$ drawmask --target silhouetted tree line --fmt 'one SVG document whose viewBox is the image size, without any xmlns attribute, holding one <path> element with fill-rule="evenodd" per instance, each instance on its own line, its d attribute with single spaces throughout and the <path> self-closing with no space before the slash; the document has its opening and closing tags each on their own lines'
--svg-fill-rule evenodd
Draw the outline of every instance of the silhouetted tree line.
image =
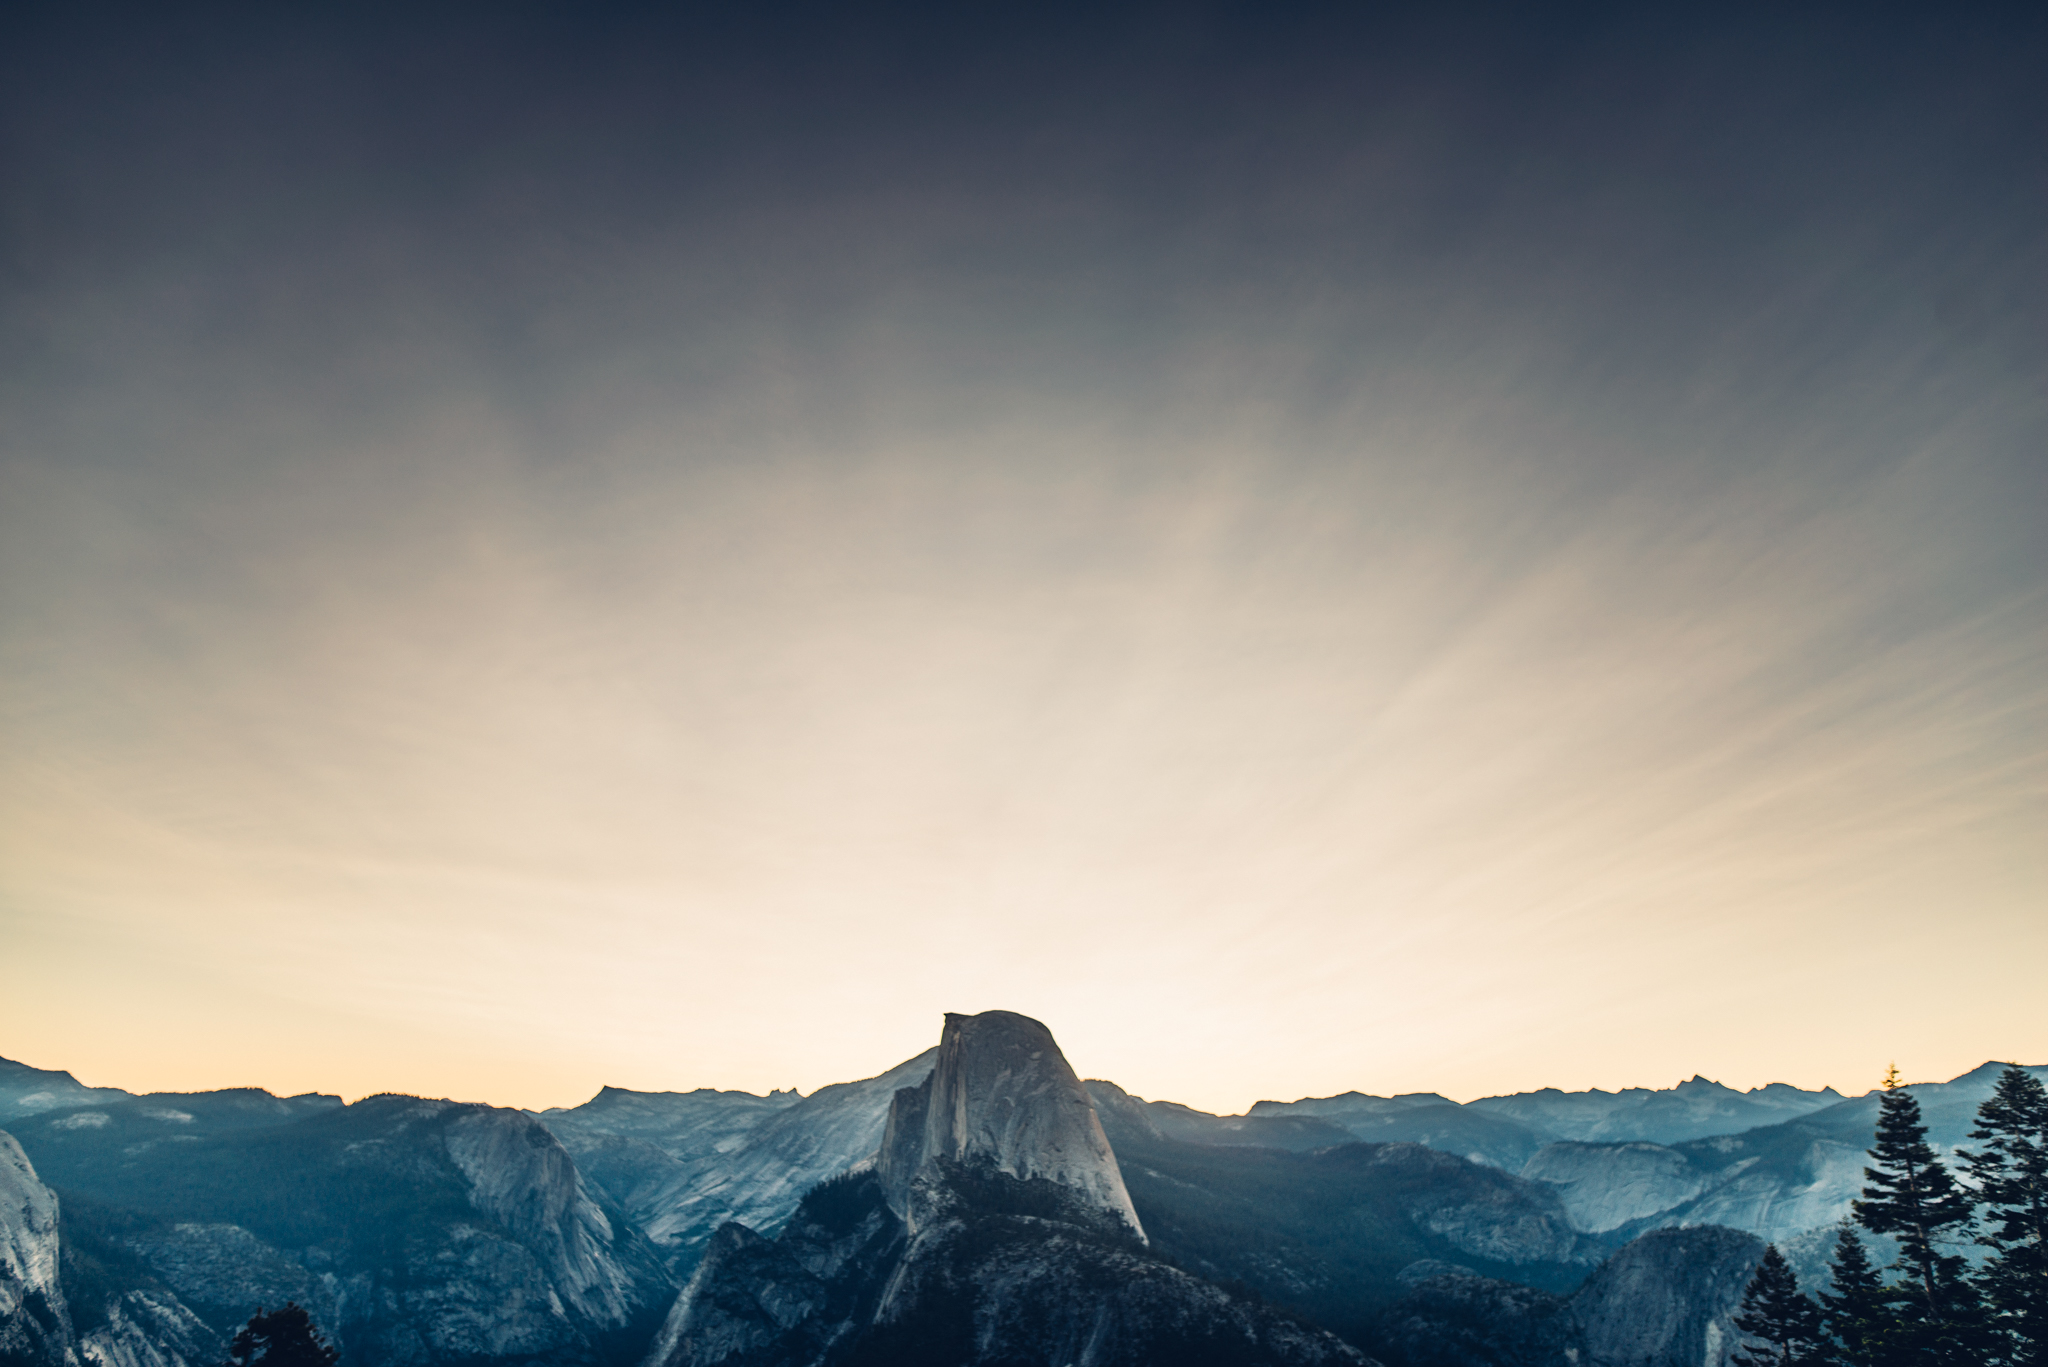
<svg viewBox="0 0 2048 1367">
<path fill-rule="evenodd" d="M 1735 1325 L 1749 1341 L 1733 1358 L 1742 1367 L 2048 1367 L 2048 1088 L 2027 1072 L 2008 1066 L 1991 1097 L 1979 1108 L 1971 1137 L 1982 1146 L 1956 1155 L 1968 1178 L 1964 1183 L 1944 1167 L 1928 1143 L 1917 1100 L 1902 1087 L 1895 1067 L 1887 1075 L 1865 1188 L 1839 1235 L 1831 1260 L 1831 1290 L 1814 1299 L 1801 1292 L 1791 1269 L 1773 1244 L 1747 1288 Z M 1883 1271 L 1873 1265 L 1856 1228 L 1897 1237 L 1899 1257 Z M 1970 1243 L 1988 1251 L 1975 1270 L 1958 1250 Z"/>
</svg>

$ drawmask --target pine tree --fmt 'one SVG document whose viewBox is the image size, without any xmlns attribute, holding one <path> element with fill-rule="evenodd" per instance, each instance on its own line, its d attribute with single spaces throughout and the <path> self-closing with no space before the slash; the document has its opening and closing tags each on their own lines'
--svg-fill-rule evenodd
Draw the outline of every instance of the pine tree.
<svg viewBox="0 0 2048 1367">
<path fill-rule="evenodd" d="M 1888 1071 L 1880 1101 L 1880 1114 L 1862 1199 L 1852 1203 L 1857 1221 L 1872 1232 L 1896 1235 L 1900 1245 L 1899 1269 L 1907 1283 L 1891 1298 L 1894 1312 L 1885 1334 L 1887 1361 L 1981 1367 L 1989 1355 L 1980 1298 L 1964 1275 L 1965 1260 L 1940 1249 L 1968 1236 L 1975 1202 L 1939 1161 L 1928 1142 L 1917 1101 L 1902 1084 L 1894 1067 Z"/>
<path fill-rule="evenodd" d="M 2034 1076 L 2016 1067 L 2005 1069 L 1992 1096 L 1980 1107 L 1971 1139 L 1985 1141 L 1980 1149 L 1959 1154 L 1987 1208 L 1982 1241 L 1995 1250 L 1981 1277 L 1994 1316 L 1993 1327 L 2002 1339 L 2007 1360 L 2019 1367 L 2039 1367 L 2048 1361 L 2048 1089 Z"/>
<path fill-rule="evenodd" d="M 1832 1292 L 1820 1293 L 1824 1328 L 1833 1341 L 1830 1360 L 1844 1367 L 1881 1367 L 1886 1361 L 1886 1329 L 1892 1319 L 1891 1299 L 1854 1228 L 1845 1220 L 1839 1231 L 1831 1259 Z"/>
<path fill-rule="evenodd" d="M 1795 1275 L 1775 1245 L 1771 1243 L 1746 1289 L 1733 1325 L 1749 1339 L 1762 1340 L 1760 1345 L 1743 1345 L 1732 1358 L 1737 1367 L 1811 1367 L 1825 1360 L 1820 1356 L 1824 1341 L 1820 1308 L 1798 1289 Z"/>
<path fill-rule="evenodd" d="M 289 1301 L 281 1310 L 267 1314 L 260 1308 L 234 1339 L 226 1367 L 330 1367 L 338 1361 L 339 1353 L 321 1338 L 306 1310 Z"/>
</svg>

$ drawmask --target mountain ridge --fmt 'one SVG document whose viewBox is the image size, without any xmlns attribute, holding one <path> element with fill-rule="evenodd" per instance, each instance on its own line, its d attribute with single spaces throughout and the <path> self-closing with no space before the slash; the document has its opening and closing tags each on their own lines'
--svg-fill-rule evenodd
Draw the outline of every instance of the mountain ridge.
<svg viewBox="0 0 2048 1367">
<path fill-rule="evenodd" d="M 1534 1341 L 1586 1318 L 1570 1294 L 1595 1269 L 1656 1232 L 1716 1229 L 1778 1239 L 1806 1282 L 1820 1272 L 1830 1224 L 1859 1187 L 1876 1095 L 1840 1099 L 1771 1125 L 1677 1141 L 1550 1140 L 1514 1160 L 1533 1132 L 1507 1117 L 1418 1092 L 1388 1099 L 1343 1093 L 1320 1115 L 1288 1102 L 1223 1117 L 1064 1075 L 1044 1094 L 1087 1111 L 1107 1152 L 1092 1154 L 1087 1128 L 1014 1126 L 1002 1111 L 940 1103 L 951 1120 L 932 1128 L 933 1096 L 1032 1092 L 1028 1070 L 937 1080 L 942 1044 L 875 1076 L 810 1093 L 603 1089 L 581 1106 L 537 1113 L 386 1093 L 351 1104 L 320 1092 L 281 1098 L 259 1088 L 135 1095 L 22 1064 L 0 1069 L 0 1100 L 36 1098 L 6 1123 L 23 1164 L 14 1207 L 55 1212 L 58 1279 L 53 1290 L 22 1256 L 0 1268 L 0 1338 L 48 1361 L 111 1367 L 208 1367 L 256 1305 L 298 1298 L 344 1349 L 344 1363 L 634 1364 L 707 1259 L 846 1273 L 805 1284 L 826 1321 L 887 1299 L 866 1277 L 927 1233 L 901 1303 L 937 1312 L 987 1282 L 1017 1291 L 989 1314 L 1075 1315 L 1092 1302 L 1047 1270 L 1048 1248 L 1109 1282 L 1151 1288 L 1116 1312 L 1130 1335 L 1184 1301 L 1239 1335 L 1281 1331 L 1253 1313 L 1260 1300 L 1396 1361 L 1390 1308 L 1435 1276 L 1465 1276 L 1431 1304 L 1502 1307 L 1489 1330 Z M 1944 1083 L 1915 1083 L 1937 1149 L 1953 1150 L 2004 1065 L 1991 1062 Z M 897 1214 L 883 1190 L 891 1115 L 919 1139 Z M 1016 1162 L 1028 1135 L 1057 1132 L 1080 1164 Z M 1730 1090 L 1697 1078 L 1650 1096 L 1720 1102 Z M 1709 1294 L 1668 1268 L 1645 1282 L 1676 1301 Z M 1678 1315 L 1645 1339 L 1678 1346 L 1708 1321 Z M 1083 1179 L 1107 1157 L 1131 1213 Z M 905 1219 L 926 1169 L 918 1231 Z M 1042 1023 L 991 1012 L 990 1023 L 1022 1022 L 1050 1042 Z"/>
<path fill-rule="evenodd" d="M 721 1227 L 661 1329 L 644 1367 L 969 1367 L 1014 1363 L 1084 1363 L 1091 1367 L 1143 1367 L 1160 1362 L 1268 1363 L 1278 1367 L 1368 1367 L 1356 1347 L 1181 1270 L 1151 1253 L 1092 1101 L 1043 1024 L 1013 1012 L 947 1015 L 934 1067 L 918 1085 L 895 1091 L 881 1144 L 871 1158 L 809 1192 L 788 1225 L 772 1241 L 736 1222 Z"/>
</svg>

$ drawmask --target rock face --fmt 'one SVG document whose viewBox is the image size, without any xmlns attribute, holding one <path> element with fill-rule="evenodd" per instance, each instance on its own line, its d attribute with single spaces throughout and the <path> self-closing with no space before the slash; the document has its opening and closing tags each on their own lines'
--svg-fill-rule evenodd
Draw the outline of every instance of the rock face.
<svg viewBox="0 0 2048 1367">
<path fill-rule="evenodd" d="M 1348 1143 L 1309 1152 L 1194 1143 L 1170 1138 L 1151 1118 L 1157 1112 L 1105 1083 L 1090 1083 L 1101 1116 L 1153 1248 L 1182 1267 L 1225 1284 L 1240 1284 L 1373 1352 L 1381 1314 L 1401 1295 L 1403 1270 L 1432 1263 L 1559 1293 L 1578 1286 L 1615 1242 L 1576 1232 L 1553 1188 L 1419 1144 Z"/>
<path fill-rule="evenodd" d="M 1240 1300 L 1150 1254 L 1112 1151 L 1083 1089 L 1044 1026 L 1019 1015 L 948 1016 L 937 1060 L 922 1084 L 898 1090 L 875 1158 L 810 1192 L 779 1237 L 771 1241 L 737 1224 L 721 1228 L 657 1339 L 647 1367 L 908 1367 L 999 1363 L 1123 1367 L 1164 1362 L 1362 1364 L 1364 1355 L 1331 1336 Z"/>
<path fill-rule="evenodd" d="M 529 1112 L 552 1129 L 573 1129 L 645 1140 L 680 1158 L 729 1151 L 762 1122 L 804 1100 L 797 1091 L 774 1091 L 764 1096 L 738 1091 L 709 1089 L 654 1093 L 604 1086 L 592 1100 L 578 1107 Z"/>
<path fill-rule="evenodd" d="M 1013 1013 L 995 1010 L 970 1017 L 947 1013 L 936 1063 L 923 1085 L 895 1094 L 876 1164 L 890 1206 L 917 1231 L 920 1217 L 913 1196 L 918 1181 L 944 1163 L 1027 1181 L 1042 1180 L 1070 1190 L 1084 1203 L 1115 1216 L 1142 1242 L 1143 1231 L 1088 1093 L 1041 1022 Z"/>
<path fill-rule="evenodd" d="M 1731 1322 L 1765 1246 L 1760 1240 L 1732 1229 L 1702 1228 L 1658 1230 L 1626 1245 L 1568 1298 L 1456 1271 L 1414 1278 L 1409 1293 L 1384 1316 L 1379 1337 L 1389 1356 L 1403 1367 L 1717 1367 L 1728 1367 L 1741 1341 Z"/>
<path fill-rule="evenodd" d="M 948 1018 L 941 1045 L 873 1079 L 796 1094 L 602 1092 L 587 1105 L 542 1116 L 410 1097 L 277 1097 L 255 1089 L 136 1096 L 0 1060 L 0 1112 L 19 1145 L 0 1137 L 0 1367 L 210 1367 L 254 1308 L 296 1299 L 355 1364 L 618 1364 L 639 1362 L 660 1328 L 655 1361 L 837 1367 L 938 1358 L 947 1362 L 1350 1362 L 1351 1349 L 1287 1316 L 1310 1318 L 1364 1348 L 1415 1363 L 1548 1367 L 1555 1363 L 1718 1363 L 1731 1343 L 1726 1321 L 1755 1246 L 1719 1224 L 1774 1238 L 1807 1285 L 1822 1278 L 1830 1228 L 1860 1186 L 1877 1103 L 1780 1088 L 1738 1094 L 1699 1078 L 1664 1092 L 1532 1093 L 1462 1107 L 1434 1094 L 1262 1103 L 1247 1116 L 1218 1116 L 1077 1081 L 1042 1024 L 1002 1012 Z M 2003 1064 L 1915 1088 L 1937 1149 L 1961 1143 Z M 1666 1144 L 1632 1136 L 1751 1122 L 1775 1108 L 1793 1119 Z M 1593 1136 L 1560 1141 L 1537 1122 Z"/>
<path fill-rule="evenodd" d="M 105 1304 L 106 1323 L 82 1336 L 81 1355 L 95 1367 L 209 1367 L 226 1359 L 231 1338 L 214 1331 L 171 1294 L 136 1290 L 124 1293 Z"/>
<path fill-rule="evenodd" d="M 1521 1176 L 1554 1187 L 1575 1227 L 1590 1232 L 1605 1232 L 1676 1207 L 1696 1197 L 1708 1184 L 1708 1177 L 1672 1148 L 1649 1144 L 1596 1145 L 1563 1142 L 1542 1148 L 1522 1169 Z"/>
<path fill-rule="evenodd" d="M 1522 1169 L 1523 1176 L 1556 1189 L 1579 1229 L 1627 1236 L 1663 1226 L 1721 1225 L 1746 1231 L 1785 1246 L 1840 1222 L 1861 1188 L 1877 1112 L 1875 1093 L 1808 1112 L 1781 1123 L 1667 1145 L 1640 1143 L 1559 1143 L 1540 1150 Z M 1910 1089 L 1921 1104 L 1931 1143 L 1946 1154 L 1967 1143 L 1977 1107 L 1989 1096 L 2004 1065 L 1993 1062 L 1944 1084 L 1915 1084 Z M 2037 1076 L 2048 1077 L 2048 1068 L 2032 1068 Z"/>
<path fill-rule="evenodd" d="M 893 1270 L 873 1320 L 843 1360 L 861 1367 L 1014 1363 L 1061 1367 L 1148 1367 L 1161 1363 L 1270 1364 L 1364 1364 L 1369 1360 L 1351 1345 L 1266 1308 L 1250 1304 L 1149 1254 L 1132 1235 L 1107 1235 L 1102 1225 L 1075 1221 L 1056 1184 L 997 1177 L 984 1185 L 965 1180 L 934 1184 L 925 1192 L 924 1225 Z"/>
<path fill-rule="evenodd" d="M 89 1270 L 89 1294 L 68 1294 L 86 1360 L 149 1367 L 207 1367 L 254 1309 L 296 1299 L 352 1364 L 417 1364 L 480 1360 L 602 1364 L 636 1358 L 674 1294 L 653 1247 L 584 1185 L 572 1159 L 545 1128 L 521 1112 L 408 1097 L 374 1097 L 347 1107 L 322 1099 L 279 1100 L 261 1092 L 141 1098 L 36 1118 L 23 1131 L 49 1181 L 65 1193 L 68 1259 Z"/>
<path fill-rule="evenodd" d="M 650 1352 L 649 1363 L 684 1362 L 817 1361 L 872 1320 L 885 1288 L 886 1270 L 899 1261 L 905 1239 L 904 1225 L 883 1200 L 880 1185 L 871 1172 L 837 1178 L 810 1192 L 778 1239 L 768 1239 L 735 1222 L 721 1227 Z"/>
<path fill-rule="evenodd" d="M 31 1163 L 12 1135 L 0 1130 L 0 1362 L 75 1363 L 71 1326 L 60 1283 L 58 1199 L 38 1178 Z"/>
<path fill-rule="evenodd" d="M 574 1315 L 590 1323 L 608 1325 L 626 1322 L 639 1310 L 644 1293 L 629 1265 L 612 1255 L 620 1234 L 587 1192 L 568 1152 L 531 1119 L 515 1111 L 481 1107 L 465 1110 L 450 1121 L 442 1138 L 448 1154 L 468 1182 L 468 1201 L 474 1209 L 491 1217 L 535 1258 L 548 1285 Z"/>
<path fill-rule="evenodd" d="M 581 1170 L 613 1199 L 655 1244 L 674 1278 L 687 1280 L 716 1230 L 730 1220 L 769 1234 L 789 1220 L 807 1189 L 876 1152 L 896 1091 L 922 1083 L 938 1055 L 934 1048 L 874 1078 L 824 1087 L 804 1099 L 787 1093 L 761 1097 L 740 1093 L 642 1094 L 609 1089 L 583 1108 L 540 1115 L 575 1157 Z"/>
<path fill-rule="evenodd" d="M 1584 1330 L 1587 1358 L 1599 1367 L 1627 1364 L 1724 1367 L 1741 1341 L 1731 1322 L 1747 1283 L 1763 1255 L 1764 1242 L 1739 1231 L 1710 1227 L 1658 1230 L 1631 1242 L 1599 1269 L 1571 1299 Z"/>
<path fill-rule="evenodd" d="M 1565 1210 L 1543 1188 L 1418 1144 L 1354 1145 L 1323 1157 L 1325 1165 L 1379 1170 L 1388 1189 L 1397 1193 L 1403 1210 L 1416 1228 L 1438 1237 L 1462 1255 L 1508 1266 L 1589 1264 L 1598 1246 L 1573 1229 Z"/>
</svg>

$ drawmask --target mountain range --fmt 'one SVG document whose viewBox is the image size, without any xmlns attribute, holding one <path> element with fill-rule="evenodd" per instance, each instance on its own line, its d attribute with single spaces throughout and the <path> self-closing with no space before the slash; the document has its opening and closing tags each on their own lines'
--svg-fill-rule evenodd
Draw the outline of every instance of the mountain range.
<svg viewBox="0 0 2048 1367">
<path fill-rule="evenodd" d="M 868 1362 L 1382 1362 L 1420 1367 L 1723 1363 L 1735 1344 L 1728 1318 L 1765 1238 L 1779 1241 L 1810 1280 L 1859 1182 L 1877 1101 L 1776 1085 L 1740 1093 L 1698 1077 L 1665 1091 L 1529 1092 L 1459 1105 L 1435 1094 L 1309 1098 L 1222 1117 L 1076 1078 L 1043 1025 L 1007 1012 L 947 1018 L 940 1045 L 873 1077 L 811 1093 L 601 1091 L 586 1105 L 535 1113 L 411 1097 L 276 1096 L 254 1089 L 139 1096 L 0 1060 L 0 1363 L 210 1367 L 256 1307 L 302 1303 L 350 1363 L 617 1364 L 621 1367 L 829 1367 Z M 1948 1083 L 1916 1086 L 1936 1147 L 1953 1150 L 2003 1065 L 1988 1064 Z"/>
</svg>

